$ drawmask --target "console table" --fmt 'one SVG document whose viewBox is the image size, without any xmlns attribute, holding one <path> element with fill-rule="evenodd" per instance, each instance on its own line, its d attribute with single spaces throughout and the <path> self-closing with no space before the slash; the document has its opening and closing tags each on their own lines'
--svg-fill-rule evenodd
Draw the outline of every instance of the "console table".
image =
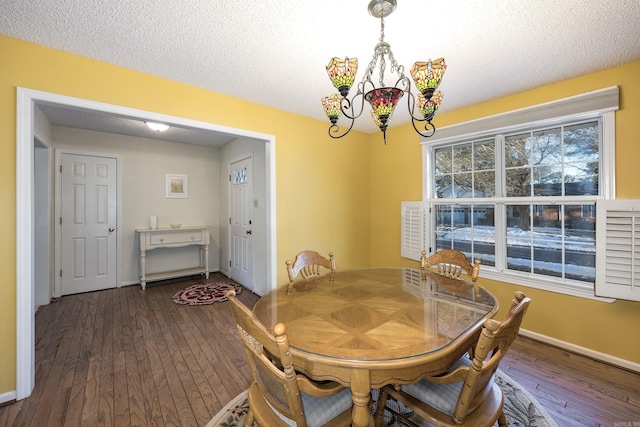
<svg viewBox="0 0 640 427">
<path fill-rule="evenodd" d="M 208 262 L 209 254 L 210 226 L 189 226 L 175 229 L 171 228 L 145 229 L 138 229 L 134 230 L 139 234 L 139 240 L 140 250 L 139 255 L 140 283 L 143 290 L 144 290 L 148 281 L 152 281 L 203 273 L 208 280 L 209 276 L 209 266 Z M 174 248 L 191 246 L 194 245 L 200 245 L 200 267 L 147 274 L 146 271 L 146 261 L 147 251 L 162 248 Z"/>
</svg>

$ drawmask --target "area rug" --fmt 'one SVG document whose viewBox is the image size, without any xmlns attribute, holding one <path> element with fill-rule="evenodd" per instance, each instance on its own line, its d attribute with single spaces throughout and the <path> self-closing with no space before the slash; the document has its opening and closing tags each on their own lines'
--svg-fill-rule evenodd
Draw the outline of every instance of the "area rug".
<svg viewBox="0 0 640 427">
<path fill-rule="evenodd" d="M 227 300 L 226 294 L 228 290 L 235 290 L 236 294 L 240 294 L 242 289 L 240 285 L 222 282 L 213 282 L 209 283 L 192 285 L 178 292 L 174 295 L 172 299 L 174 303 L 185 305 L 201 305 L 210 304 Z"/>
<path fill-rule="evenodd" d="M 513 427 L 557 427 L 556 423 L 540 405 L 533 396 L 511 378 L 501 371 L 497 371 L 495 380 L 503 392 L 505 404 L 504 409 L 508 426 Z M 247 393 L 245 390 L 229 402 L 205 427 L 244 427 L 244 417 L 248 410 Z M 395 419 L 390 415 L 384 419 L 389 427 L 407 427 L 404 423 Z M 427 427 L 432 425 L 416 417 L 416 424 Z M 377 397 L 377 393 L 374 389 L 372 396 L 374 402 Z M 394 408 L 404 412 L 409 411 L 405 408 Z M 398 403 L 389 401 L 389 405 L 393 404 L 398 405 Z"/>
</svg>

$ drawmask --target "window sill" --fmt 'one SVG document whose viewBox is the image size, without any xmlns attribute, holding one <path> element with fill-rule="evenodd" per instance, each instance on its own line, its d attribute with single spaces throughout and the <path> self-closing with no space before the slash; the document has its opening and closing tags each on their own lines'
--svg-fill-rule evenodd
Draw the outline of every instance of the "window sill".
<svg viewBox="0 0 640 427">
<path fill-rule="evenodd" d="M 520 285 L 551 292 L 603 302 L 611 303 L 617 300 L 612 298 L 598 297 L 594 295 L 594 290 L 586 287 L 583 288 L 565 281 L 541 278 L 538 276 L 529 275 L 510 271 L 500 271 L 492 267 L 482 266 L 481 268 L 480 279 L 484 278 L 503 282 L 515 285 Z"/>
</svg>

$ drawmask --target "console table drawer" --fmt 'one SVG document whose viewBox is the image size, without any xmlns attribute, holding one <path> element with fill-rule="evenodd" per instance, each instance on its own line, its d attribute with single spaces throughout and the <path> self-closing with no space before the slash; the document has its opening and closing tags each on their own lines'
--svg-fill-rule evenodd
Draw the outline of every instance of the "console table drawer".
<svg viewBox="0 0 640 427">
<path fill-rule="evenodd" d="M 204 234 L 200 231 L 181 231 L 177 232 L 168 231 L 166 232 L 156 232 L 149 235 L 149 246 L 189 243 L 195 244 L 203 242 Z"/>
</svg>

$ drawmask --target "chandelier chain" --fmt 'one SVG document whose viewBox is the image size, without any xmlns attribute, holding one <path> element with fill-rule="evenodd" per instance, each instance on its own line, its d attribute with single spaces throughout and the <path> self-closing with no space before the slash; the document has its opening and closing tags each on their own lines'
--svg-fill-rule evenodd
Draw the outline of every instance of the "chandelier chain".
<svg viewBox="0 0 640 427">
<path fill-rule="evenodd" d="M 386 62 L 383 54 L 380 57 L 380 64 L 379 79 L 379 83 L 381 87 L 384 87 L 384 71 L 386 67 Z"/>
</svg>

